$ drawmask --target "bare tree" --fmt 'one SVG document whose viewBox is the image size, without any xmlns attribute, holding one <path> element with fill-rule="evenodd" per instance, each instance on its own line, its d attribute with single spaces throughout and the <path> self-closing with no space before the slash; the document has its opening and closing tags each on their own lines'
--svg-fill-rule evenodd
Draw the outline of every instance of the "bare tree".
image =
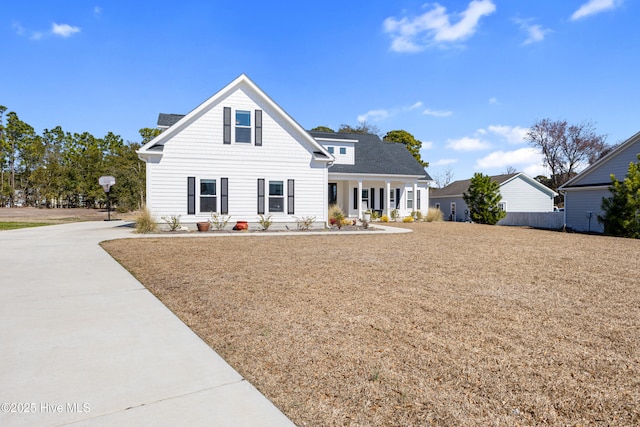
<svg viewBox="0 0 640 427">
<path fill-rule="evenodd" d="M 452 166 L 448 166 L 446 170 L 442 172 L 435 174 L 433 178 L 437 188 L 443 188 L 450 184 L 453 181 L 454 173 L 451 167 Z"/>
<path fill-rule="evenodd" d="M 514 167 L 509 165 L 503 173 L 504 174 L 513 174 L 518 172 L 518 170 Z"/>
<path fill-rule="evenodd" d="M 606 135 L 596 135 L 594 125 L 590 122 L 585 122 L 575 125 L 569 125 L 566 120 L 553 121 L 547 118 L 537 121 L 529 130 L 525 138 L 532 147 L 539 149 L 550 172 L 550 180 L 551 188 L 555 190 L 578 172 L 579 169 L 595 161 L 607 147 L 605 143 Z"/>
</svg>

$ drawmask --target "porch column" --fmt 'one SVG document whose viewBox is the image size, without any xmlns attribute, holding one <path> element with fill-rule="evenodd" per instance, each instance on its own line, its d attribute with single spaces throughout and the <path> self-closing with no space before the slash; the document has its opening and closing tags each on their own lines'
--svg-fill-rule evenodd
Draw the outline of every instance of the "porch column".
<svg viewBox="0 0 640 427">
<path fill-rule="evenodd" d="M 391 182 L 390 180 L 386 180 L 385 187 L 385 196 L 386 200 L 385 201 L 386 214 L 390 219 L 392 209 L 390 200 L 391 190 Z"/>
<path fill-rule="evenodd" d="M 362 179 L 358 179 L 357 206 L 358 208 L 357 213 L 357 217 L 358 219 L 362 218 Z"/>
</svg>

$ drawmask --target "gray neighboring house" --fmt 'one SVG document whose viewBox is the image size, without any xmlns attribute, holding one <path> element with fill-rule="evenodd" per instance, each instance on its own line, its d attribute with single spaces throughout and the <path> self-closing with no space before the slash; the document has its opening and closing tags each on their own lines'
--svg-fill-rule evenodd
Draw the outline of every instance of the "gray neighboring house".
<svg viewBox="0 0 640 427">
<path fill-rule="evenodd" d="M 614 150 L 588 167 L 580 173 L 560 187 L 559 191 L 565 195 L 565 226 L 569 229 L 577 231 L 604 233 L 603 225 L 597 220 L 597 216 L 603 213 L 601 207 L 602 199 L 612 197 L 609 189 L 611 182 L 610 174 L 614 174 L 617 180 L 622 181 L 626 176 L 630 163 L 639 161 L 636 155 L 640 154 L 640 131 L 624 142 Z"/>
<path fill-rule="evenodd" d="M 334 156 L 335 160 L 328 170 L 328 204 L 338 203 L 347 216 L 360 217 L 363 211 L 370 209 L 389 216 L 393 210 L 397 209 L 399 217 L 409 216 L 413 211 L 426 212 L 429 206 L 429 186 L 433 180 L 402 143 L 383 142 L 376 134 L 362 134 L 340 133 L 309 131 L 310 135 Z"/>
<path fill-rule="evenodd" d="M 501 209 L 507 212 L 552 212 L 554 208 L 554 198 L 558 194 L 524 173 L 503 174 L 490 177 L 500 185 L 500 192 L 502 199 L 500 203 Z M 430 197 L 430 206 L 440 209 L 443 213 L 445 220 L 456 221 L 470 221 L 468 207 L 463 198 L 463 193 L 467 192 L 472 179 L 468 179 L 454 182 L 441 189 L 432 189 Z"/>
</svg>

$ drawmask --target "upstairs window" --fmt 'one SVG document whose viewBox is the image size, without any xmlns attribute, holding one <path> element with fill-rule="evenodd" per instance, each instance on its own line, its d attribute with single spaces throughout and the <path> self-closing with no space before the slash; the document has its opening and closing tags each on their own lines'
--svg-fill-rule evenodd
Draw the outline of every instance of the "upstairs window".
<svg viewBox="0 0 640 427">
<path fill-rule="evenodd" d="M 330 154 L 334 154 L 334 147 L 330 146 L 329 148 L 328 146 L 328 151 Z"/>
<path fill-rule="evenodd" d="M 340 147 L 339 152 L 341 155 L 345 155 L 346 153 L 346 148 L 344 147 Z"/>
<path fill-rule="evenodd" d="M 235 141 L 239 143 L 251 143 L 251 111 L 236 110 L 235 133 Z"/>
<path fill-rule="evenodd" d="M 216 212 L 217 208 L 216 191 L 216 179 L 200 179 L 200 212 Z"/>
</svg>

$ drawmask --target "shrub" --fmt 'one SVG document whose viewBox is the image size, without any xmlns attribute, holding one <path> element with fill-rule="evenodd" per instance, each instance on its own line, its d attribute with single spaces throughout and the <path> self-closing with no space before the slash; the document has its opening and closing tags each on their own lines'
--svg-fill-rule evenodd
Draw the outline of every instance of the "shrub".
<svg viewBox="0 0 640 427">
<path fill-rule="evenodd" d="M 344 213 L 341 209 L 337 204 L 333 204 L 329 206 L 328 211 L 328 217 L 330 218 L 339 219 L 343 219 L 344 217 Z"/>
<path fill-rule="evenodd" d="M 232 216 L 224 215 L 219 215 L 216 213 L 212 213 L 210 223 L 219 231 L 223 229 L 229 221 L 231 217 Z"/>
<path fill-rule="evenodd" d="M 380 214 L 376 211 L 374 210 L 372 211 L 371 212 L 371 220 L 376 220 L 380 218 Z"/>
<path fill-rule="evenodd" d="M 137 216 L 135 222 L 135 228 L 137 233 L 143 234 L 157 232 L 158 226 L 150 212 L 145 206 L 140 212 Z"/>
<path fill-rule="evenodd" d="M 414 222 L 414 217 L 410 215 L 403 218 L 403 223 L 409 223 Z"/>
<path fill-rule="evenodd" d="M 180 226 L 180 221 L 181 215 L 172 215 L 168 216 L 162 216 L 161 219 L 168 225 L 169 229 L 169 231 L 176 231 Z"/>
<path fill-rule="evenodd" d="M 393 209 L 391 212 L 391 219 L 394 221 L 396 221 L 399 216 L 399 213 L 397 209 Z"/>
<path fill-rule="evenodd" d="M 263 231 L 267 231 L 272 224 L 274 222 L 271 220 L 272 216 L 270 215 L 266 217 L 260 213 L 258 223 L 262 226 L 263 230 Z"/>
<path fill-rule="evenodd" d="M 441 210 L 437 208 L 429 208 L 427 214 L 425 218 L 425 221 L 430 222 L 438 222 L 443 221 L 443 214 Z"/>
<path fill-rule="evenodd" d="M 412 215 L 416 221 L 419 221 L 423 219 L 423 215 L 421 211 L 416 211 L 412 212 Z"/>
<path fill-rule="evenodd" d="M 389 217 L 386 215 L 382 215 L 380 219 L 381 222 L 389 222 Z"/>
<path fill-rule="evenodd" d="M 305 231 L 309 229 L 311 225 L 315 222 L 316 218 L 315 216 L 306 216 L 308 217 L 297 218 L 296 216 L 297 228 L 299 230 Z"/>
</svg>

